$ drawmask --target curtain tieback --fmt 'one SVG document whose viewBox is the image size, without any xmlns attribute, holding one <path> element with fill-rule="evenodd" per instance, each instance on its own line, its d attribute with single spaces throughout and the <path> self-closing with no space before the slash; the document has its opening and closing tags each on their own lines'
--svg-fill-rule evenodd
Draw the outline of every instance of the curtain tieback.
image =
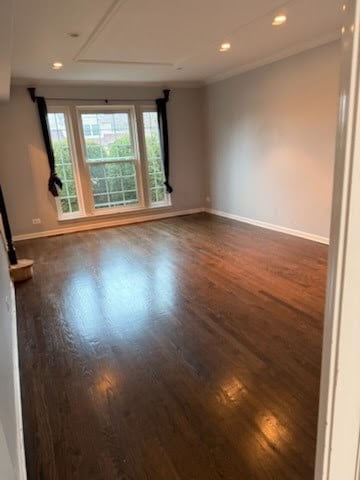
<svg viewBox="0 0 360 480">
<path fill-rule="evenodd" d="M 56 172 L 52 172 L 50 175 L 48 182 L 48 188 L 54 197 L 58 197 L 59 195 L 57 187 L 61 190 L 62 188 L 62 183 L 61 179 L 57 176 Z"/>
<path fill-rule="evenodd" d="M 171 194 L 173 192 L 173 188 L 171 186 L 168 181 L 165 181 L 164 184 L 166 188 L 167 193 Z"/>
</svg>

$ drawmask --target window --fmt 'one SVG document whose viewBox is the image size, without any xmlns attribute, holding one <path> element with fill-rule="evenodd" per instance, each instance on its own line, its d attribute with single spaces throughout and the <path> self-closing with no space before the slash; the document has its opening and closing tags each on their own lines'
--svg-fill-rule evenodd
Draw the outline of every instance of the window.
<svg viewBox="0 0 360 480">
<path fill-rule="evenodd" d="M 62 181 L 63 185 L 57 205 L 60 216 L 70 216 L 79 212 L 80 210 L 78 198 L 77 187 L 74 172 L 72 150 L 71 152 L 69 137 L 69 128 L 67 122 L 66 117 L 64 112 L 48 113 L 48 119 L 52 144 L 54 153 L 56 170 Z"/>
<path fill-rule="evenodd" d="M 121 112 L 117 111 L 106 113 L 80 113 L 81 120 L 84 130 L 84 140 L 85 154 L 90 176 L 95 209 L 107 208 L 139 204 L 137 162 L 133 137 L 134 121 L 130 111 Z M 85 126 L 91 124 L 100 132 L 96 141 L 88 139 L 85 134 Z"/>
<path fill-rule="evenodd" d="M 92 136 L 92 132 L 91 125 L 89 124 L 84 124 L 83 126 L 84 132 L 84 136 L 86 137 L 90 137 Z"/>
<path fill-rule="evenodd" d="M 67 107 L 50 107 L 48 115 L 52 142 L 55 155 L 57 172 L 64 183 L 59 205 L 60 218 L 67 218 L 77 216 L 86 216 L 170 205 L 170 198 L 164 186 L 164 175 L 161 154 L 157 114 L 154 109 L 131 106 L 106 106 L 78 107 L 74 105 Z M 71 125 L 78 122 L 78 128 L 72 130 Z M 76 145 L 77 155 L 73 155 L 73 145 Z M 77 162 L 78 158 L 83 161 Z"/>
<path fill-rule="evenodd" d="M 155 111 L 143 111 L 143 120 L 146 152 L 149 182 L 151 204 L 160 204 L 167 201 L 167 195 L 164 183 L 164 177 L 163 164 L 161 156 L 159 132 L 157 114 Z"/>
</svg>

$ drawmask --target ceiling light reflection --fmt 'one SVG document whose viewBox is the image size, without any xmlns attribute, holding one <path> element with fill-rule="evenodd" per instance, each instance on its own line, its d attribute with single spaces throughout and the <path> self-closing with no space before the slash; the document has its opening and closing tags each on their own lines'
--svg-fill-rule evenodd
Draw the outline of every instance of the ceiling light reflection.
<svg viewBox="0 0 360 480">
<path fill-rule="evenodd" d="M 279 15 L 275 16 L 272 22 L 272 25 L 275 26 L 279 26 L 284 24 L 287 20 L 287 19 L 286 15 Z"/>
<path fill-rule="evenodd" d="M 229 50 L 230 50 L 231 46 L 232 45 L 228 42 L 223 42 L 225 43 L 222 43 L 219 49 L 220 52 L 225 52 Z"/>
<path fill-rule="evenodd" d="M 230 404 L 232 405 L 242 399 L 247 392 L 247 390 L 243 384 L 235 377 L 232 378 L 225 382 L 221 386 L 221 390 L 224 395 L 223 396 L 224 403 Z"/>
<path fill-rule="evenodd" d="M 111 393 L 112 395 L 119 385 L 118 383 L 118 379 L 111 370 L 106 370 L 101 373 L 96 381 L 95 385 L 97 393 L 101 396 L 108 397 Z"/>
<path fill-rule="evenodd" d="M 265 413 L 259 420 L 259 428 L 263 434 L 271 444 L 278 446 L 285 442 L 284 441 L 288 442 L 291 436 L 286 428 L 282 425 L 277 417 L 270 413 Z"/>
</svg>

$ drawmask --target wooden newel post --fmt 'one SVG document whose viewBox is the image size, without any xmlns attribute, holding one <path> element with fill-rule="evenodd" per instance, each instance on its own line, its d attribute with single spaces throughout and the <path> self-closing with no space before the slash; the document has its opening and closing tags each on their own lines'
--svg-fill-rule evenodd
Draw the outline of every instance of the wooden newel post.
<svg viewBox="0 0 360 480">
<path fill-rule="evenodd" d="M 24 259 L 18 260 L 12 238 L 12 235 L 6 209 L 5 202 L 1 186 L 0 184 L 0 212 L 4 229 L 5 237 L 7 246 L 7 250 L 10 266 L 10 273 L 11 277 L 14 282 L 19 282 L 30 279 L 33 274 L 33 260 Z"/>
<path fill-rule="evenodd" d="M 0 212 L 2 219 L 7 245 L 7 249 L 9 261 L 11 265 L 17 265 L 17 257 L 14 245 L 13 243 L 11 230 L 8 218 L 4 199 L 2 189 L 0 184 Z"/>
</svg>

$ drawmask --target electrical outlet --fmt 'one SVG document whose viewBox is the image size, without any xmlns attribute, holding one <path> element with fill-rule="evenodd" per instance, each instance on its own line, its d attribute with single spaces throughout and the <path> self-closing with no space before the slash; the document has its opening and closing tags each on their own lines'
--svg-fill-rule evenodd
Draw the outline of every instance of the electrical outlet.
<svg viewBox="0 0 360 480">
<path fill-rule="evenodd" d="M 39 218 L 34 218 L 33 217 L 32 222 L 34 225 L 41 224 L 41 219 Z"/>
<path fill-rule="evenodd" d="M 206 200 L 207 203 L 210 203 L 211 200 L 209 196 L 207 196 L 205 200 Z"/>
</svg>

